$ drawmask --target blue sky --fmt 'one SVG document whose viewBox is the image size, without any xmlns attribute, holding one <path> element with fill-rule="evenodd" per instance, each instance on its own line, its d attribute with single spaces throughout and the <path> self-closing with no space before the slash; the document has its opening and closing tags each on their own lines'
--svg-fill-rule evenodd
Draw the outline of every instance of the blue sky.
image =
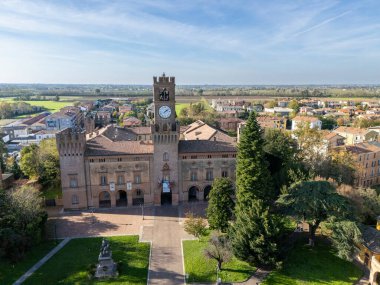
<svg viewBox="0 0 380 285">
<path fill-rule="evenodd" d="M 105 83 L 128 84 L 151 84 L 153 75 L 164 73 L 176 76 L 178 84 L 355 84 L 380 83 L 380 0 L 374 0 L 319 0 L 244 1 L 202 0 L 165 1 L 155 0 L 101 0 L 87 1 L 83 0 L 27 1 L 0 0 L 0 83 Z"/>
</svg>

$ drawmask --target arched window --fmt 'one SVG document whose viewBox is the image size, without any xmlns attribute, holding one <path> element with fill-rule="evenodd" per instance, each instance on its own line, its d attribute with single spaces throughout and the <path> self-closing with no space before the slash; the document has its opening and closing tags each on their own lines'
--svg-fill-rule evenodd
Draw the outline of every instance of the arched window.
<svg viewBox="0 0 380 285">
<path fill-rule="evenodd" d="M 72 195 L 72 204 L 74 205 L 79 204 L 79 200 L 77 195 Z"/>
<path fill-rule="evenodd" d="M 163 161 L 168 161 L 169 159 L 169 154 L 166 152 L 164 152 L 163 157 Z"/>
</svg>

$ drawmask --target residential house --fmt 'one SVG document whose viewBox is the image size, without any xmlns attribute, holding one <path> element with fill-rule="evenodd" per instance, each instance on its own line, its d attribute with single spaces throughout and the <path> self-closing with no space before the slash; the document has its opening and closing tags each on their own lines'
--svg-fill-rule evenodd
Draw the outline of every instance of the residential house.
<svg viewBox="0 0 380 285">
<path fill-rule="evenodd" d="M 315 117 L 301 116 L 296 116 L 296 117 L 292 119 L 292 131 L 296 130 L 300 124 L 301 125 L 308 124 L 310 128 L 316 128 L 320 130 L 321 130 L 322 124 L 322 123 L 319 119 Z"/>
<path fill-rule="evenodd" d="M 258 115 L 257 120 L 260 126 L 264 129 L 268 128 L 272 129 L 276 129 L 285 130 L 286 128 L 286 118 L 282 117 L 272 116 L 259 116 Z"/>
</svg>

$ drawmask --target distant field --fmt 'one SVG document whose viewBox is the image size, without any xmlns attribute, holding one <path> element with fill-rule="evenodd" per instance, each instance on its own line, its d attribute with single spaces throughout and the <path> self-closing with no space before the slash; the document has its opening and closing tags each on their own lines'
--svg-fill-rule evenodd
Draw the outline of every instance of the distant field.
<svg viewBox="0 0 380 285">
<path fill-rule="evenodd" d="M 73 105 L 75 101 L 67 102 L 63 102 L 57 101 L 59 102 L 53 101 L 21 101 L 27 103 L 28 103 L 33 106 L 40 106 L 45 108 L 49 111 L 52 112 L 56 112 L 60 110 L 62 108 L 66 106 L 71 106 Z M 14 103 L 18 101 L 9 100 L 7 97 L 7 100 L 0 100 Z M 22 115 L 16 118 L 21 118 L 30 115 Z"/>
<path fill-rule="evenodd" d="M 32 105 L 33 106 L 40 106 L 45 107 L 48 111 L 52 112 L 56 112 L 60 110 L 62 108 L 66 106 L 71 106 L 75 103 L 73 102 L 65 102 L 47 101 L 25 101 L 23 102 L 28 103 Z"/>
<path fill-rule="evenodd" d="M 190 104 L 188 103 L 176 103 L 175 108 L 177 116 L 179 116 L 180 113 L 182 109 L 189 107 Z"/>
</svg>

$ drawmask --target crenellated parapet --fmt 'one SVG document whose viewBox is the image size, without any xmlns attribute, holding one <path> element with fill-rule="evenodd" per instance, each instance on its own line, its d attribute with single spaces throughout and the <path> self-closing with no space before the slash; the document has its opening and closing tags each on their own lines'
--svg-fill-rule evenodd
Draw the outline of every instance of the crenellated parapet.
<svg viewBox="0 0 380 285">
<path fill-rule="evenodd" d="M 56 141 L 59 154 L 62 157 L 79 156 L 83 156 L 86 148 L 86 131 L 79 131 L 71 128 L 67 128 L 56 134 Z"/>
</svg>

